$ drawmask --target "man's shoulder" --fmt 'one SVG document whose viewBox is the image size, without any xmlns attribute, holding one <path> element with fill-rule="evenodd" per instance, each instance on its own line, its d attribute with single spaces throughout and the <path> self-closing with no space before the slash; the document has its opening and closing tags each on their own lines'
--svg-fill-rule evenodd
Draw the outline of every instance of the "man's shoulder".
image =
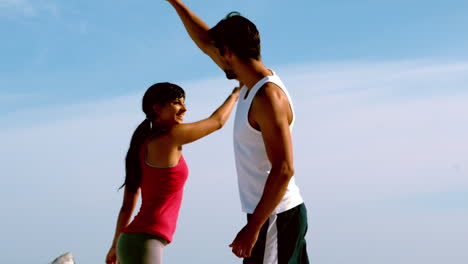
<svg viewBox="0 0 468 264">
<path fill-rule="evenodd" d="M 283 89 L 279 84 L 272 82 L 266 82 L 257 92 L 255 96 L 256 98 L 254 99 L 260 99 L 257 101 L 264 101 L 264 103 L 268 103 L 266 102 L 271 101 L 273 102 L 277 100 L 280 100 L 286 96 Z"/>
</svg>

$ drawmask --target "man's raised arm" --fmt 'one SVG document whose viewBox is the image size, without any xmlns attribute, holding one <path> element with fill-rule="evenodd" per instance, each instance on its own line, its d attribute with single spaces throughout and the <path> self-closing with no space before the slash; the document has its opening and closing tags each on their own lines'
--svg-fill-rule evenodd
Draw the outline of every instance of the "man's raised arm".
<svg viewBox="0 0 468 264">
<path fill-rule="evenodd" d="M 222 69 L 223 69 L 221 57 L 211 38 L 208 33 L 210 27 L 194 13 L 180 0 L 165 0 L 173 6 L 180 18 L 187 32 L 191 38 L 200 49 L 206 54 Z"/>
</svg>

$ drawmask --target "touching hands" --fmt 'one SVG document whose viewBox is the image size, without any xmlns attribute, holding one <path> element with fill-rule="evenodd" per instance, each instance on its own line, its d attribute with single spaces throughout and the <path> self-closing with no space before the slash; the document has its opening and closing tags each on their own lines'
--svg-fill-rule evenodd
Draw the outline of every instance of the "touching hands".
<svg viewBox="0 0 468 264">
<path fill-rule="evenodd" d="M 242 86 L 237 86 L 239 87 L 235 87 L 232 92 L 233 95 L 239 95 L 240 91 L 240 90 Z"/>
</svg>

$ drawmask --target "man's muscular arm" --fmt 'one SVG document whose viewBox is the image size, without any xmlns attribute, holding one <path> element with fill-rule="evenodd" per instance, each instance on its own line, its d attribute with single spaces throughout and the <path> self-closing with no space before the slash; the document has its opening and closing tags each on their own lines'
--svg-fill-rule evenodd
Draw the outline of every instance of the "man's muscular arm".
<svg viewBox="0 0 468 264">
<path fill-rule="evenodd" d="M 267 179 L 261 199 L 247 224 L 239 233 L 231 245 L 233 253 L 239 257 L 249 257 L 257 239 L 261 227 L 266 221 L 284 196 L 291 178 L 294 174 L 292 143 L 289 125 L 292 118 L 292 113 L 287 97 L 281 89 L 272 83 L 267 83 L 257 94 L 254 99 L 250 112 L 254 123 L 261 131 L 267 154 L 272 166 L 270 173 Z"/>
<path fill-rule="evenodd" d="M 191 38 L 200 49 L 206 54 L 222 69 L 223 69 L 221 57 L 218 50 L 215 46 L 211 38 L 208 33 L 210 27 L 194 13 L 180 0 L 167 0 L 174 8 L 179 16 L 187 32 Z"/>
</svg>

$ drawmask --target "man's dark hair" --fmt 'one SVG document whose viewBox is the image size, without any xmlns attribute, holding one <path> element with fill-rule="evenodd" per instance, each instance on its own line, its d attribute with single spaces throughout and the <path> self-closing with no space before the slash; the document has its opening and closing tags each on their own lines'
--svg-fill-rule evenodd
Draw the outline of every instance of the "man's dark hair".
<svg viewBox="0 0 468 264">
<path fill-rule="evenodd" d="M 208 32 L 212 38 L 216 47 L 219 49 L 222 56 L 224 51 L 224 46 L 226 46 L 243 61 L 247 61 L 250 59 L 260 60 L 260 35 L 255 25 L 251 21 L 244 17 L 238 12 L 231 12 L 222 20 Z"/>
</svg>

